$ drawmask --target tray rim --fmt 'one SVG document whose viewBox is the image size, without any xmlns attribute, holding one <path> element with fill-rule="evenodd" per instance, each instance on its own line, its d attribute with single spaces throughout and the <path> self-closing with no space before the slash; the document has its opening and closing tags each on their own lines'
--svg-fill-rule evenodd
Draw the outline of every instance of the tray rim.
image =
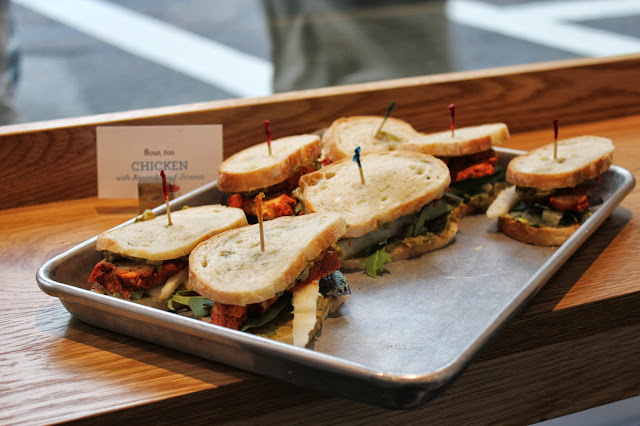
<svg viewBox="0 0 640 426">
<path fill-rule="evenodd" d="M 56 267 L 82 249 L 95 244 L 97 235 L 48 260 L 37 271 L 36 280 L 41 290 L 48 295 L 59 298 L 71 315 L 76 316 L 67 304 L 80 304 L 104 311 L 108 308 L 129 318 L 155 325 L 170 325 L 171 329 L 188 332 L 200 338 L 215 339 L 226 344 L 231 342 L 245 350 L 249 349 L 259 354 L 268 355 L 294 362 L 302 368 L 307 367 L 323 371 L 339 372 L 346 380 L 362 380 L 391 392 L 402 392 L 411 387 L 415 393 L 415 398 L 408 403 L 363 400 L 353 395 L 340 394 L 345 397 L 392 409 L 403 409 L 417 407 L 429 401 L 442 392 L 463 372 L 473 359 L 509 321 L 543 286 L 549 279 L 602 223 L 635 186 L 635 177 L 626 169 L 613 165 L 609 169 L 621 176 L 622 183 L 596 212 L 604 211 L 599 214 L 593 214 L 566 243 L 559 247 L 513 297 L 511 302 L 505 306 L 482 334 L 454 360 L 434 370 L 421 374 L 397 374 L 370 367 L 332 355 L 263 338 L 250 334 L 211 325 L 199 320 L 180 316 L 154 308 L 86 291 L 73 285 L 54 280 L 51 276 Z M 179 205 L 216 187 L 217 182 L 213 181 L 170 202 L 172 206 Z M 283 377 L 263 371 L 257 371 L 236 365 L 232 366 L 278 379 L 296 383 L 295 377 Z M 527 151 L 496 147 L 495 151 L 508 155 L 518 155 Z M 166 209 L 164 205 L 152 209 L 157 214 L 163 213 Z M 133 218 L 116 226 L 121 227 L 133 222 Z M 124 331 L 112 330 L 127 335 L 132 335 Z M 205 357 L 217 362 L 222 362 L 215 358 Z M 81 321 L 92 323 L 78 316 Z M 176 351 L 182 349 L 170 346 Z"/>
</svg>

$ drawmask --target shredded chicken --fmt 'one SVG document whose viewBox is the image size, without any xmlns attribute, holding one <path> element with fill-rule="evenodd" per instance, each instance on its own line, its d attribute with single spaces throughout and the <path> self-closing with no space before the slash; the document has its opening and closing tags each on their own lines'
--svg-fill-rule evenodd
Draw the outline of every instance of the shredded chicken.
<svg viewBox="0 0 640 426">
<path fill-rule="evenodd" d="M 262 190 L 267 195 L 263 200 L 263 219 L 270 220 L 282 216 L 291 216 L 295 215 L 295 207 L 298 201 L 293 196 L 292 192 L 298 187 L 300 177 L 305 174 L 315 171 L 314 164 L 309 164 L 300 167 L 296 173 L 284 181 L 280 183 Z M 245 195 L 237 193 L 229 196 L 227 202 L 229 206 L 240 208 L 248 214 L 256 216 L 257 207 L 254 199 L 256 195 Z"/>
<path fill-rule="evenodd" d="M 498 161 L 498 157 L 493 150 L 489 150 L 480 153 L 458 157 L 452 157 L 445 159 L 450 170 L 451 176 L 451 182 L 454 183 L 469 179 L 475 179 L 495 173 L 495 167 Z"/>
<path fill-rule="evenodd" d="M 155 266 L 143 263 L 127 260 L 112 262 L 103 259 L 94 268 L 90 276 L 88 281 L 100 284 L 111 293 L 119 293 L 126 298 L 130 298 L 132 290 L 151 288 L 164 282 L 170 277 L 180 271 L 186 268 L 188 264 L 186 260 L 173 260 L 164 262 L 159 266 Z"/>
<path fill-rule="evenodd" d="M 574 194 L 572 195 L 562 195 L 550 197 L 549 202 L 550 206 L 555 210 L 560 212 L 571 211 L 580 213 L 586 210 L 589 206 L 588 198 L 586 194 L 581 195 L 579 194 Z"/>
<path fill-rule="evenodd" d="M 293 197 L 285 193 L 267 195 L 263 200 L 263 218 L 266 220 L 271 220 L 283 216 L 291 216 L 295 215 L 295 207 L 298 201 Z M 233 194 L 228 197 L 227 203 L 231 207 L 235 207 L 240 208 L 248 214 L 255 216 L 257 215 L 257 206 L 254 199 L 240 194 Z"/>
<path fill-rule="evenodd" d="M 296 287 L 305 285 L 329 274 L 338 269 L 340 266 L 338 253 L 332 249 L 328 249 L 315 261 L 309 271 L 308 277 L 296 284 Z"/>
<path fill-rule="evenodd" d="M 246 320 L 248 316 L 247 311 L 248 310 L 247 306 L 231 305 L 218 303 L 214 303 L 211 312 L 211 323 L 233 329 L 238 330 L 240 327 Z"/>
</svg>

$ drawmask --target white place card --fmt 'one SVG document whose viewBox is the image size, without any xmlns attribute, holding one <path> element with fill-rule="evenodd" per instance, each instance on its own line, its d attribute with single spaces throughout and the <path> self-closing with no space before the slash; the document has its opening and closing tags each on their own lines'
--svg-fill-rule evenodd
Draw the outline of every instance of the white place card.
<svg viewBox="0 0 640 426">
<path fill-rule="evenodd" d="M 184 194 L 218 178 L 217 168 L 222 161 L 223 151 L 222 125 L 186 125 L 182 126 L 101 126 L 97 128 L 97 162 L 98 198 L 138 198 L 138 183 L 161 182 L 160 171 L 164 170 L 168 182 L 179 186 L 180 190 L 175 196 Z"/>
</svg>

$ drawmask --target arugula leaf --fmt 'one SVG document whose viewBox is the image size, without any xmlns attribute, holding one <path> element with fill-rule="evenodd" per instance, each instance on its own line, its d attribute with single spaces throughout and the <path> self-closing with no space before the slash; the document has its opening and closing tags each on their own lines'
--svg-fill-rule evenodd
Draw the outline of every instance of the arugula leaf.
<svg viewBox="0 0 640 426">
<path fill-rule="evenodd" d="M 505 171 L 498 166 L 497 165 L 493 174 L 474 179 L 469 179 L 454 183 L 450 187 L 450 191 L 457 196 L 465 198 L 466 200 L 472 196 L 480 193 L 485 192 L 481 187 L 488 183 L 494 184 L 505 180 Z"/>
<path fill-rule="evenodd" d="M 381 244 L 381 248 L 376 251 L 365 259 L 364 264 L 366 272 L 371 278 L 376 278 L 378 273 L 382 273 L 384 270 L 384 265 L 392 261 L 390 255 L 386 251 L 386 242 L 385 244 Z"/>
<path fill-rule="evenodd" d="M 169 299 L 167 304 L 169 309 L 174 311 L 177 309 L 173 307 L 173 302 L 180 304 L 189 306 L 195 317 L 203 317 L 209 315 L 212 306 L 214 302 L 211 300 L 199 295 L 193 295 L 193 292 L 186 290 L 175 292 Z"/>
<path fill-rule="evenodd" d="M 138 290 L 133 290 L 129 293 L 131 293 L 130 299 L 133 300 L 138 300 L 142 299 L 144 292 L 144 291 L 140 289 Z"/>
<path fill-rule="evenodd" d="M 262 315 L 258 317 L 253 317 L 244 322 L 239 331 L 245 331 L 252 328 L 260 327 L 266 324 L 273 319 L 290 304 L 292 296 L 292 292 L 287 292 L 273 303 L 269 309 Z"/>
<path fill-rule="evenodd" d="M 443 200 L 438 200 L 425 205 L 422 209 L 419 215 L 414 227 L 413 236 L 418 236 L 426 231 L 426 222 L 434 219 L 455 209 L 455 207 L 449 204 Z"/>
</svg>

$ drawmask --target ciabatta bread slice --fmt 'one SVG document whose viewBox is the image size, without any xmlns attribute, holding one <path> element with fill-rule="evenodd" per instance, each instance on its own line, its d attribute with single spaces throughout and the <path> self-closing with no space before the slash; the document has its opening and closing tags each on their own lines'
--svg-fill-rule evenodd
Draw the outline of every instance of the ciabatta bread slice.
<svg viewBox="0 0 640 426">
<path fill-rule="evenodd" d="M 438 157 L 444 157 L 459 156 L 473 154 L 491 149 L 493 145 L 499 144 L 510 139 L 510 135 L 507 125 L 503 123 L 492 123 L 483 125 L 466 127 L 455 129 L 453 138 L 450 130 L 446 131 L 421 135 L 402 144 L 400 149 L 420 152 L 432 155 Z"/>
<path fill-rule="evenodd" d="M 353 116 L 336 119 L 324 133 L 322 138 L 323 156 L 332 162 L 345 158 L 353 156 L 356 148 L 360 145 L 362 155 L 367 154 L 397 150 L 402 143 L 421 135 L 410 124 L 397 118 L 389 117 L 377 137 L 375 134 L 384 118 L 379 116 Z"/>
<path fill-rule="evenodd" d="M 97 237 L 96 249 L 100 251 L 108 251 L 129 257 L 157 261 L 174 259 L 188 255 L 197 244 L 215 234 L 231 229 L 247 225 L 247 218 L 241 209 L 218 205 L 208 205 L 188 208 L 177 211 L 171 213 L 172 223 L 169 227 L 166 215 L 161 215 L 149 220 L 136 222 L 129 225 L 104 232 Z"/>
<path fill-rule="evenodd" d="M 247 192 L 268 187 L 282 182 L 295 174 L 300 166 L 311 164 L 320 158 L 321 152 L 320 136 L 311 134 L 302 134 L 275 139 L 271 143 L 272 154 L 269 155 L 267 142 L 255 145 L 239 152 L 226 159 L 219 167 L 218 187 L 221 191 L 230 193 Z"/>
<path fill-rule="evenodd" d="M 442 197 L 450 182 L 449 170 L 444 162 L 430 155 L 403 151 L 394 151 L 361 156 L 361 162 L 365 181 L 362 185 L 357 164 L 350 159 L 343 159 L 319 170 L 303 176 L 300 182 L 305 213 L 324 212 L 337 212 L 343 216 L 347 224 L 346 238 L 355 238 L 377 230 L 384 224 L 414 213 L 431 201 Z"/>
<path fill-rule="evenodd" d="M 189 259 L 189 273 L 191 285 L 198 293 L 219 303 L 244 306 L 248 304 L 263 302 L 286 290 L 306 268 L 308 264 L 316 258 L 347 231 L 344 221 L 337 213 L 313 214 L 292 217 L 281 217 L 264 223 L 265 252 L 261 251 L 259 226 L 258 224 L 232 230 L 215 236 L 199 244 L 192 252 Z"/>
<path fill-rule="evenodd" d="M 529 187 L 545 190 L 558 188 L 573 187 L 588 179 L 594 178 L 605 172 L 612 165 L 613 154 L 615 147 L 610 139 L 597 136 L 586 135 L 558 141 L 557 152 L 557 160 L 554 159 L 554 144 L 549 144 L 528 152 L 511 160 L 507 169 L 506 180 L 516 186 Z"/>
</svg>

